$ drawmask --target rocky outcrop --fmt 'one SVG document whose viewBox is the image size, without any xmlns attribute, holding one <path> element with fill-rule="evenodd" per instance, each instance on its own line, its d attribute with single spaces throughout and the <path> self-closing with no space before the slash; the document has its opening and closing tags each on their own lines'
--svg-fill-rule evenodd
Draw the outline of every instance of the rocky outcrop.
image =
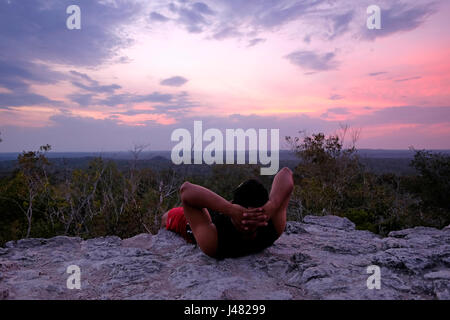
<svg viewBox="0 0 450 320">
<path fill-rule="evenodd" d="M 289 222 L 283 235 L 269 248 L 260 253 L 236 259 L 215 260 L 203 254 L 198 247 L 187 243 L 174 233 L 164 230 L 155 235 L 145 234 L 123 240 L 117 237 L 96 238 L 84 241 L 80 238 L 58 237 L 47 239 L 26 239 L 7 243 L 5 247 L 0 249 L 0 299 L 204 299 L 438 299 L 450 299 L 450 226 L 441 230 L 423 227 L 391 232 L 388 237 L 383 238 L 367 231 L 356 231 L 353 223 L 346 219 L 333 216 L 318 217 L 306 216 L 303 223 Z M 67 289 L 68 276 L 67 269 L 72 264 L 80 267 L 81 289 Z M 380 266 L 381 289 L 368 289 L 367 281 L 371 274 L 366 271 L 369 265 Z"/>
</svg>

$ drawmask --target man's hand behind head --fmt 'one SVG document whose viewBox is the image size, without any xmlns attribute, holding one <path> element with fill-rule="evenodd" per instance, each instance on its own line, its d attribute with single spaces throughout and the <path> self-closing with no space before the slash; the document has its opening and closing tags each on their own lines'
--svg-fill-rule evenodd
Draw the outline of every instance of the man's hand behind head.
<svg viewBox="0 0 450 320">
<path fill-rule="evenodd" d="M 246 209 L 246 210 L 243 214 L 242 225 L 249 229 L 250 230 L 256 230 L 256 228 L 263 226 L 267 226 L 268 217 L 265 213 L 263 209 L 264 208 L 255 208 L 253 209 Z"/>
<path fill-rule="evenodd" d="M 248 209 L 237 204 L 233 204 L 233 208 L 232 213 L 230 216 L 233 223 L 238 230 L 245 233 L 251 233 L 255 231 L 259 226 L 263 226 L 267 225 L 267 217 L 264 213 L 262 208 L 254 208 Z"/>
</svg>

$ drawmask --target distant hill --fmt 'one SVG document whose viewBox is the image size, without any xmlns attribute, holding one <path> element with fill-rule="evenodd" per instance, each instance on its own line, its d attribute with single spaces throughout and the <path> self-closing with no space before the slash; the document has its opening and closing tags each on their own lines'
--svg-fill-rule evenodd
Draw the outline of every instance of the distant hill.
<svg viewBox="0 0 450 320">
<path fill-rule="evenodd" d="M 395 150 L 373 149 L 358 149 L 357 153 L 368 170 L 379 174 L 384 173 L 394 173 L 402 175 L 414 174 L 415 170 L 409 166 L 410 162 L 413 158 L 415 152 L 411 150 Z M 130 166 L 133 159 L 131 152 L 122 151 L 120 152 L 49 152 L 47 156 L 57 169 L 66 168 L 86 168 L 91 160 L 96 157 L 101 157 L 105 159 L 114 160 L 118 165 L 118 167 L 124 169 Z M 141 153 L 137 165 L 138 168 L 150 168 L 154 170 L 158 170 L 172 167 L 190 173 L 199 173 L 204 174 L 210 171 L 209 165 L 200 165 L 176 166 L 171 162 L 171 151 L 148 151 Z M 0 153 L 0 176 L 10 173 L 16 167 L 16 160 L 19 153 Z M 299 161 L 293 152 L 286 150 L 280 150 L 280 167 L 287 166 L 292 169 L 296 167 Z M 430 150 L 434 152 L 440 152 L 446 154 L 450 154 L 450 150 Z"/>
</svg>

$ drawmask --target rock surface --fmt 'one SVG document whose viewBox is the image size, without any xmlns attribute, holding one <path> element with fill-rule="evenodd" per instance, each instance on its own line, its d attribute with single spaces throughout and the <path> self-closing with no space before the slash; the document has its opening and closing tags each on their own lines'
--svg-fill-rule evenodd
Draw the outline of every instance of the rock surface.
<svg viewBox="0 0 450 320">
<path fill-rule="evenodd" d="M 275 299 L 279 300 L 294 299 L 450 299 L 450 227 L 440 230 L 422 227 L 392 232 L 385 239 L 366 231 L 357 231 L 349 220 L 333 216 L 318 217 L 307 216 L 303 222 L 288 222 L 285 233 L 269 248 L 260 253 L 236 259 L 215 260 L 203 254 L 198 247 L 187 243 L 175 233 L 164 230 L 155 235 L 144 234 L 125 240 L 115 237 L 109 237 L 86 240 L 61 236 L 49 239 L 26 239 L 7 243 L 5 248 L 0 248 L 0 299 Z M 67 267 L 71 265 L 78 265 L 81 271 L 81 289 L 67 289 L 68 276 Z M 381 271 L 381 288 L 369 290 L 367 285 L 369 265 L 378 265 Z"/>
</svg>

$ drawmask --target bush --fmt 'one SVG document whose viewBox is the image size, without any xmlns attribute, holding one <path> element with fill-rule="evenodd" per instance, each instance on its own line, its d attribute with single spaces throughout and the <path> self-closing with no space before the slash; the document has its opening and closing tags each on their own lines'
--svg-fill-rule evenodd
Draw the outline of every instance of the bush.
<svg viewBox="0 0 450 320">
<path fill-rule="evenodd" d="M 367 171 L 357 154 L 354 140 L 350 147 L 344 148 L 342 135 L 331 135 L 327 137 L 322 132 L 308 136 L 292 138 L 285 137 L 293 151 L 299 157 L 300 161 L 294 172 L 296 186 L 292 198 L 290 208 L 296 213 L 288 216 L 295 219 L 308 214 L 318 215 L 333 214 L 346 217 L 355 223 L 358 229 L 365 229 L 384 235 L 393 230 L 421 225 L 433 226 L 440 228 L 449 224 L 450 200 L 450 161 L 448 156 L 422 151 L 417 152 L 411 164 L 418 171 L 418 176 L 408 177 L 400 177 L 393 173 L 378 175 Z"/>
</svg>

